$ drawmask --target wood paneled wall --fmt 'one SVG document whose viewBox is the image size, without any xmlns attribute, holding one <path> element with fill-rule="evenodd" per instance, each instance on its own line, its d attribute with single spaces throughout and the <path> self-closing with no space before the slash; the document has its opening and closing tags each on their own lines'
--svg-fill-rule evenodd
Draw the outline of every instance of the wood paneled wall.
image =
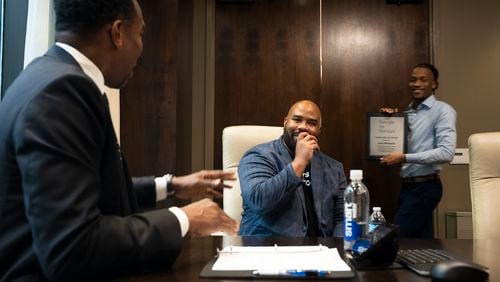
<svg viewBox="0 0 500 282">
<path fill-rule="evenodd" d="M 399 167 L 384 167 L 375 162 L 366 160 L 366 113 L 387 106 L 404 108 L 410 100 L 407 82 L 411 67 L 417 63 L 430 61 L 429 26 L 429 3 L 404 5 L 389 5 L 380 0 L 310 0 L 257 0 L 252 3 L 218 3 L 216 8 L 215 123 L 215 167 L 221 167 L 221 137 L 223 128 L 230 125 L 245 124 L 282 125 L 283 119 L 290 105 L 301 99 L 311 99 L 319 104 L 323 115 L 323 126 L 320 142 L 322 151 L 343 163 L 347 176 L 350 169 L 363 169 L 366 183 L 370 191 L 372 206 L 382 206 L 384 214 L 391 221 L 396 209 L 400 186 Z"/>
<path fill-rule="evenodd" d="M 380 106 L 405 107 L 410 99 L 407 84 L 409 71 L 414 64 L 430 61 L 429 3 L 404 5 L 389 5 L 381 0 L 257 0 L 250 3 L 232 3 L 216 2 L 215 47 L 215 115 L 214 167 L 221 167 L 221 135 L 224 127 L 239 124 L 282 125 L 284 116 L 291 104 L 300 99 L 311 99 L 320 105 L 323 115 L 323 127 L 320 141 L 322 150 L 344 164 L 346 175 L 350 169 L 360 168 L 364 170 L 366 183 L 371 193 L 372 205 L 381 205 L 387 218 L 391 220 L 396 208 L 400 184 L 398 175 L 399 167 L 387 168 L 366 159 L 366 111 L 376 111 Z M 192 47 L 192 1 L 180 1 L 140 0 L 147 26 L 144 36 L 144 53 L 133 77 L 121 95 L 122 147 L 133 175 L 175 173 L 177 156 L 189 157 L 186 142 L 191 142 L 178 136 L 190 136 L 189 129 L 181 127 L 178 118 L 191 109 Z"/>
<path fill-rule="evenodd" d="M 319 1 L 307 1 L 302 5 L 298 5 L 293 1 L 257 1 L 250 4 L 218 4 L 216 8 L 215 100 L 215 159 L 216 167 L 221 167 L 221 134 L 223 127 L 230 125 L 245 124 L 257 124 L 282 125 L 284 115 L 290 104 L 299 99 L 307 98 L 319 102 L 321 90 L 320 78 L 319 33 Z"/>
<path fill-rule="evenodd" d="M 189 69 L 183 68 L 182 60 L 190 60 L 178 52 L 190 55 L 189 40 L 186 48 L 177 48 L 177 40 L 183 40 L 182 36 L 189 36 L 189 34 L 179 33 L 178 30 L 183 30 L 185 24 L 192 24 L 192 19 L 178 18 L 184 15 L 179 13 L 179 1 L 175 0 L 163 1 L 139 0 L 143 13 L 146 26 L 143 38 L 144 48 L 142 56 L 134 72 L 134 76 L 121 93 L 121 146 L 127 158 L 131 174 L 135 176 L 146 175 L 162 175 L 168 172 L 175 172 L 177 143 L 176 138 L 177 107 L 179 91 L 186 87 L 179 86 L 178 73 L 188 77 L 191 75 Z M 182 85 L 192 83 L 187 79 L 189 81 L 181 80 Z"/>
</svg>

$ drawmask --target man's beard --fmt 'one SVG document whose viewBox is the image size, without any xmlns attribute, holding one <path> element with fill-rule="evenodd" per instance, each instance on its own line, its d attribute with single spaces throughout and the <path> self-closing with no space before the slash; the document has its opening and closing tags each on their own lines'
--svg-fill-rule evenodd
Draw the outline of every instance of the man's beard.
<svg viewBox="0 0 500 282">
<path fill-rule="evenodd" d="M 296 136 L 293 131 L 286 128 L 284 128 L 283 137 L 284 137 L 284 141 L 289 150 L 294 154 L 295 153 L 296 143 L 297 138 L 299 133 L 298 132 Z"/>
</svg>

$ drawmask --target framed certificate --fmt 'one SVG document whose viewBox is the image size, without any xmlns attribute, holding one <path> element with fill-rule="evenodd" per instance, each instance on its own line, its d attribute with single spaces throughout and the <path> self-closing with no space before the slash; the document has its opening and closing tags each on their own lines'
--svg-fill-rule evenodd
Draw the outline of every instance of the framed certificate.
<svg viewBox="0 0 500 282">
<path fill-rule="evenodd" d="M 378 112 L 369 112 L 367 115 L 367 128 L 368 132 L 367 137 L 367 144 L 368 160 L 378 160 L 383 156 L 395 151 L 406 153 L 407 151 L 407 141 L 408 127 L 406 114 L 402 113 L 397 113 L 389 114 Z"/>
</svg>

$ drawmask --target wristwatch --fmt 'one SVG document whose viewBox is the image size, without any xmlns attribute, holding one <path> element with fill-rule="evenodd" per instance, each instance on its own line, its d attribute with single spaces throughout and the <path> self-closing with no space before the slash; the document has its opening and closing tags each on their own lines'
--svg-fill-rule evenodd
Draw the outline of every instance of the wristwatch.
<svg viewBox="0 0 500 282">
<path fill-rule="evenodd" d="M 174 177 L 175 176 L 171 174 L 167 174 L 163 177 L 165 177 L 166 183 L 166 192 L 167 196 L 170 196 L 175 194 L 175 190 L 173 188 L 172 181 Z"/>
</svg>

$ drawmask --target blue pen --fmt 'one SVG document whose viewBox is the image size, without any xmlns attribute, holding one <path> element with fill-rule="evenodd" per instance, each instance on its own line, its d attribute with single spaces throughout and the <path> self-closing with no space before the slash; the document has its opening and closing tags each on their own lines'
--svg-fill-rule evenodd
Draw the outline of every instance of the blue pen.
<svg viewBox="0 0 500 282">
<path fill-rule="evenodd" d="M 325 277 L 331 273 L 330 271 L 316 270 L 305 270 L 296 269 L 292 270 L 257 270 L 253 271 L 253 275 L 258 276 L 282 276 L 303 277 Z"/>
<path fill-rule="evenodd" d="M 328 271 L 316 270 L 287 270 L 286 273 L 291 276 L 298 277 L 325 277 L 325 276 L 330 273 Z"/>
</svg>

